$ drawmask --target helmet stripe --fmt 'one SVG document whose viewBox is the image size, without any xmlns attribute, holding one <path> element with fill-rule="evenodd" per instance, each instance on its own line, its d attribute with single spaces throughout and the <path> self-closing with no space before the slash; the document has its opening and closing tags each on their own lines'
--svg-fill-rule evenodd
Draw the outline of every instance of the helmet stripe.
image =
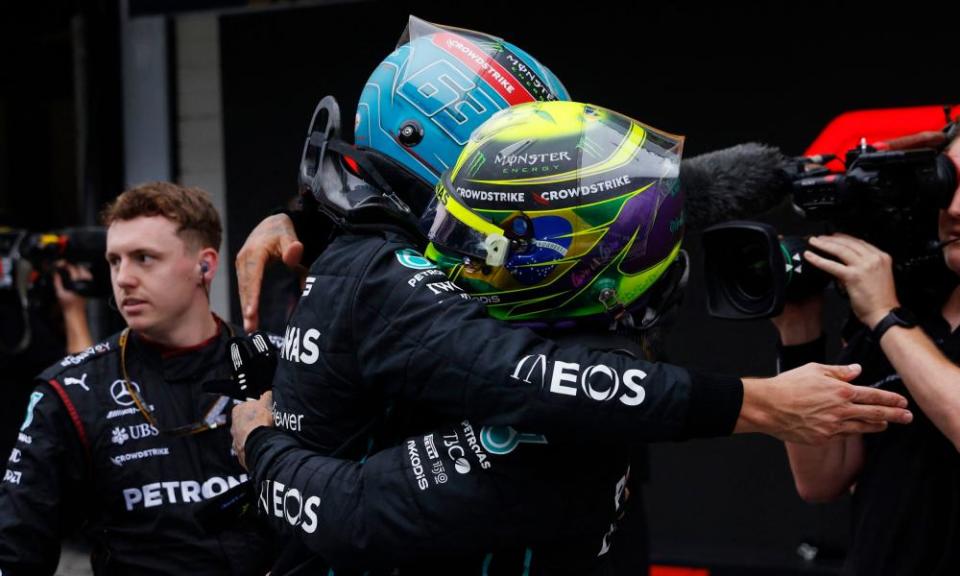
<svg viewBox="0 0 960 576">
<path fill-rule="evenodd" d="M 456 58 L 481 78 L 512 106 L 521 103 L 533 101 L 534 97 L 516 78 L 494 59 L 484 51 L 464 37 L 449 33 L 439 33 L 432 37 L 433 42 L 440 48 Z"/>
</svg>

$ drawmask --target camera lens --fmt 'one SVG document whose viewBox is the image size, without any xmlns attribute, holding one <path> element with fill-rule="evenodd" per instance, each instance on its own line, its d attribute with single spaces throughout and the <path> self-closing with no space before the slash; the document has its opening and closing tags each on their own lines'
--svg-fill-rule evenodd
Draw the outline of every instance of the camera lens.
<svg viewBox="0 0 960 576">
<path fill-rule="evenodd" d="M 783 304 L 783 289 L 786 282 L 784 252 L 775 229 L 769 225 L 755 222 L 734 221 L 713 226 L 704 231 L 704 261 L 706 274 L 708 311 L 715 317 L 731 319 L 744 319 L 769 317 L 779 312 Z"/>
<path fill-rule="evenodd" d="M 766 247 L 758 243 L 751 242 L 736 247 L 731 256 L 731 261 L 728 269 L 730 276 L 728 284 L 734 293 L 730 295 L 739 301 L 755 302 L 769 297 L 772 290 L 772 277 L 769 265 Z"/>
</svg>

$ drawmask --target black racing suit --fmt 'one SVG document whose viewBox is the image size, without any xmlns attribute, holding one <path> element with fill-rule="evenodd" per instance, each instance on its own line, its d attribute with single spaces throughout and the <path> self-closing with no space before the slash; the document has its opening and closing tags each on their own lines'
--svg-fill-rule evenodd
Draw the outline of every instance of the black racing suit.
<svg viewBox="0 0 960 576">
<path fill-rule="evenodd" d="M 248 438 L 245 457 L 259 489 L 259 506 L 273 526 L 295 536 L 334 565 L 337 574 L 354 569 L 404 567 L 417 560 L 430 559 L 400 574 L 496 572 L 500 549 L 517 564 L 516 573 L 581 573 L 604 562 L 627 472 L 630 446 L 637 442 L 730 434 L 743 398 L 739 379 L 701 376 L 677 367 L 640 361 L 622 354 L 598 352 L 581 346 L 561 347 L 531 331 L 489 318 L 484 305 L 470 297 L 419 254 L 407 237 L 386 231 L 378 235 L 341 234 L 312 265 L 300 301 L 287 328 L 274 387 L 276 429 L 257 428 Z M 406 435 L 400 445 L 360 460 L 382 441 L 394 443 Z"/>
<path fill-rule="evenodd" d="M 217 534 L 205 534 L 193 516 L 201 502 L 241 482 L 246 476 L 233 455 L 228 425 L 192 436 L 170 437 L 146 421 L 124 386 L 117 335 L 78 355 L 69 356 L 40 375 L 0 488 L 0 572 L 5 576 L 53 574 L 58 564 L 60 538 L 83 520 L 83 531 L 94 543 L 92 560 L 96 574 L 203 574 L 265 574 L 273 557 L 265 531 L 247 520 Z M 133 334 L 127 341 L 126 364 L 132 387 L 151 409 L 162 430 L 200 421 L 218 398 L 201 392 L 202 381 L 229 374 L 223 362 L 228 335 L 224 331 L 200 347 L 181 350 L 161 350 Z"/>
</svg>

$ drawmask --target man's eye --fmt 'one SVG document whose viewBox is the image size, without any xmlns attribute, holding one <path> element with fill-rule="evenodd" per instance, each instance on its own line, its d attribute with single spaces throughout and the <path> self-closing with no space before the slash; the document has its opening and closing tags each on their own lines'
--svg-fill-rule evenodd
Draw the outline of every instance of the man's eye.
<svg viewBox="0 0 960 576">
<path fill-rule="evenodd" d="M 146 254 L 142 254 L 138 256 L 138 261 L 142 263 L 147 264 L 152 262 L 155 260 L 153 256 Z"/>
</svg>

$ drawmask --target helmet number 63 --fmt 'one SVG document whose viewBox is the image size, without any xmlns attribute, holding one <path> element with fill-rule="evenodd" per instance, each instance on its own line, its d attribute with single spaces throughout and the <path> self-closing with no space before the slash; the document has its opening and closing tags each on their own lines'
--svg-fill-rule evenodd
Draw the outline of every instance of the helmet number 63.
<svg viewBox="0 0 960 576">
<path fill-rule="evenodd" d="M 442 60 L 438 60 L 406 78 L 398 89 L 400 95 L 434 123 L 460 145 L 464 145 L 473 131 L 489 116 L 488 110 L 501 108 L 473 81 L 449 62 Z"/>
</svg>

